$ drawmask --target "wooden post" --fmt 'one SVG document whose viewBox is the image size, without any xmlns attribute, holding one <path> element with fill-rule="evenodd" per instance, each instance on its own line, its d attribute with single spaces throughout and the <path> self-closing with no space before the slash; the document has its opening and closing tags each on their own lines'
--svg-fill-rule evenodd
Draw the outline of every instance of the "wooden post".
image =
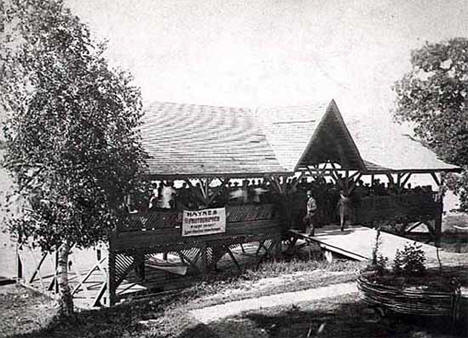
<svg viewBox="0 0 468 338">
<path fill-rule="evenodd" d="M 346 194 L 349 194 L 349 171 L 347 168 L 345 171 L 345 175 L 344 190 Z"/>
<path fill-rule="evenodd" d="M 203 277 L 205 277 L 205 276 L 207 272 L 207 268 L 208 264 L 207 259 L 208 259 L 207 254 L 207 243 L 205 242 L 204 241 L 200 249 L 201 251 L 201 265 L 200 269 Z"/>
<path fill-rule="evenodd" d="M 438 202 L 438 208 L 435 220 L 435 246 L 440 247 L 442 232 L 442 223 L 443 203 L 443 197 L 441 196 L 439 201 Z"/>
<path fill-rule="evenodd" d="M 114 250 L 114 246 L 113 243 L 114 239 L 117 235 L 116 231 L 113 231 L 109 237 L 108 254 L 108 266 L 107 281 L 107 285 L 108 305 L 111 306 L 115 305 L 116 299 L 116 254 Z"/>
<path fill-rule="evenodd" d="M 436 247 L 440 247 L 441 238 L 442 234 L 442 223 L 443 205 L 444 187 L 443 176 L 437 177 L 436 173 L 432 172 L 431 171 L 431 175 L 438 186 L 437 203 L 437 212 L 435 218 L 434 226 L 435 242 Z"/>
<path fill-rule="evenodd" d="M 19 253 L 19 249 L 17 244 L 16 246 L 16 250 L 17 262 L 17 279 L 19 280 L 23 278 L 23 268 L 21 258 Z"/>
<path fill-rule="evenodd" d="M 50 287 L 49 285 L 49 290 L 54 290 L 55 294 L 58 294 L 58 282 L 57 278 L 58 260 L 58 254 L 59 254 L 58 250 L 55 250 L 55 253 L 53 261 L 54 263 L 54 276 L 52 279 Z"/>
<path fill-rule="evenodd" d="M 145 255 L 143 251 L 138 250 L 133 256 L 135 272 L 137 276 L 141 281 L 145 280 Z"/>
<path fill-rule="evenodd" d="M 279 257 L 280 259 L 282 248 L 281 235 L 277 237 L 276 241 L 276 245 L 274 255 L 275 262 Z"/>
</svg>

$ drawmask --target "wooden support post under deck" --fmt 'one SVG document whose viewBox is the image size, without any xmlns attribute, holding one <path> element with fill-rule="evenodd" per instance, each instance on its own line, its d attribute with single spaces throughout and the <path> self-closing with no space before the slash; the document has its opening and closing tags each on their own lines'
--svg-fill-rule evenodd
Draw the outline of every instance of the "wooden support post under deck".
<svg viewBox="0 0 468 338">
<path fill-rule="evenodd" d="M 113 231 L 109 239 L 108 256 L 107 263 L 108 267 L 107 278 L 107 288 L 108 306 L 113 306 L 116 301 L 116 290 L 117 286 L 116 279 L 116 254 L 113 247 L 113 237 L 117 234 Z"/>
<path fill-rule="evenodd" d="M 281 236 L 280 236 L 276 238 L 276 244 L 275 249 L 274 256 L 275 262 L 281 255 L 282 247 Z"/>
<path fill-rule="evenodd" d="M 207 244 L 205 243 L 204 242 L 201 248 L 200 247 L 201 253 L 201 262 L 200 269 L 203 276 L 205 276 L 207 272 L 208 261 L 207 252 Z"/>
</svg>

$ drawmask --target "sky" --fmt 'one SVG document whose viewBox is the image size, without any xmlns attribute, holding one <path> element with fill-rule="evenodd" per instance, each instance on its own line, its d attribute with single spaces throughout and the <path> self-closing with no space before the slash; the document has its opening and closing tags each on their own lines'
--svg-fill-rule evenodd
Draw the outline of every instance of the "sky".
<svg viewBox="0 0 468 338">
<path fill-rule="evenodd" d="M 362 0 L 320 1 L 316 0 L 248 1 L 212 0 L 65 0 L 66 5 L 89 26 L 97 39 L 108 39 L 108 55 L 110 63 L 130 71 L 141 88 L 144 102 L 161 101 L 243 107 L 305 105 L 321 100 L 335 99 L 343 115 L 368 119 L 375 122 L 390 121 L 394 98 L 391 85 L 410 69 L 410 50 L 423 46 L 425 41 L 433 42 L 460 36 L 468 37 L 468 0 L 427 1 L 421 0 Z"/>
</svg>

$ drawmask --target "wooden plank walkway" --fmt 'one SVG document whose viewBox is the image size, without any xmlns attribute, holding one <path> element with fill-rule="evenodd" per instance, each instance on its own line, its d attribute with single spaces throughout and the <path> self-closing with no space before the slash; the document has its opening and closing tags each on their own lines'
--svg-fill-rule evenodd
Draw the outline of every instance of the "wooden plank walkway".
<svg viewBox="0 0 468 338">
<path fill-rule="evenodd" d="M 291 234 L 301 240 L 316 243 L 324 250 L 342 255 L 355 260 L 364 261 L 372 259 L 372 252 L 375 246 L 377 230 L 361 226 L 349 226 L 342 232 L 338 225 L 328 225 L 315 230 L 315 236 L 309 236 L 296 230 L 290 230 Z M 416 241 L 409 239 L 381 231 L 380 239 L 381 245 L 378 252 L 393 262 L 397 249 L 402 250 L 406 244 L 410 244 Z M 427 260 L 437 259 L 437 248 L 434 246 L 418 242 L 425 253 Z"/>
</svg>

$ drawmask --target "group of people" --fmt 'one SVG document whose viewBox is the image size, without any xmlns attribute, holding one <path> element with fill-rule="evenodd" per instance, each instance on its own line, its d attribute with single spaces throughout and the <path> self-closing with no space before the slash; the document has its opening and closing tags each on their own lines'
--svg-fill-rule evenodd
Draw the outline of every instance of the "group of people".
<svg viewBox="0 0 468 338">
<path fill-rule="evenodd" d="M 301 214 L 301 208 L 296 209 L 295 223 L 299 224 L 301 220 L 305 226 L 305 230 L 308 234 L 313 235 L 315 227 L 325 224 L 332 224 L 339 222 L 341 230 L 343 232 L 346 222 L 354 222 L 356 217 L 356 211 L 359 207 L 363 198 L 375 196 L 388 196 L 400 194 L 416 195 L 420 194 L 433 193 L 432 186 L 417 186 L 413 187 L 409 182 L 404 188 L 399 188 L 395 185 L 390 183 L 385 184 L 378 179 L 375 179 L 372 184 L 365 183 L 361 180 L 358 181 L 350 194 L 345 193 L 342 187 L 332 182 L 327 182 L 324 178 L 309 182 L 304 180 L 299 183 L 295 189 L 289 189 L 291 195 L 297 194 L 297 197 L 292 197 L 293 209 L 295 205 L 303 205 L 304 203 L 299 202 L 304 194 L 303 191 L 307 191 L 306 215 Z M 291 188 L 293 185 L 291 180 Z"/>
<path fill-rule="evenodd" d="M 191 210 L 196 210 L 206 206 L 206 201 L 210 199 L 210 206 L 217 207 L 227 205 L 254 204 L 259 204 L 272 203 L 274 198 L 271 189 L 270 183 L 263 180 L 244 180 L 240 181 L 228 182 L 224 188 L 214 193 L 215 189 L 209 189 L 207 197 L 200 183 L 190 184 L 184 182 L 178 187 L 175 186 L 173 181 L 163 181 L 151 185 L 149 196 L 145 203 L 140 202 L 132 209 L 141 211 L 152 210 L 162 210 L 173 209 L 182 210 L 186 209 Z"/>
<path fill-rule="evenodd" d="M 163 181 L 152 184 L 149 199 L 132 209 L 141 211 L 177 209 L 175 210 L 195 210 L 206 207 L 206 201 L 209 200 L 212 207 L 219 207 L 227 205 L 256 204 L 264 204 L 281 202 L 291 221 L 291 226 L 303 226 L 308 233 L 313 235 L 316 227 L 325 224 L 339 223 L 342 231 L 346 222 L 353 222 L 355 211 L 359 204 L 361 199 L 368 196 L 382 196 L 400 193 L 416 193 L 433 191 L 430 186 L 420 187 L 422 186 L 412 187 L 410 183 L 403 189 L 398 189 L 392 184 L 385 184 L 376 179 L 373 184 L 365 183 L 361 180 L 357 182 L 351 194 L 345 194 L 343 187 L 322 177 L 322 178 L 312 180 L 304 178 L 299 180 L 297 178 L 283 179 L 272 181 L 262 179 L 242 180 L 234 180 L 227 183 L 223 189 L 208 189 L 208 192 L 204 191 L 200 183 L 193 184 L 184 182 L 176 188 L 173 181 Z M 283 195 L 280 199 L 279 191 Z"/>
</svg>

